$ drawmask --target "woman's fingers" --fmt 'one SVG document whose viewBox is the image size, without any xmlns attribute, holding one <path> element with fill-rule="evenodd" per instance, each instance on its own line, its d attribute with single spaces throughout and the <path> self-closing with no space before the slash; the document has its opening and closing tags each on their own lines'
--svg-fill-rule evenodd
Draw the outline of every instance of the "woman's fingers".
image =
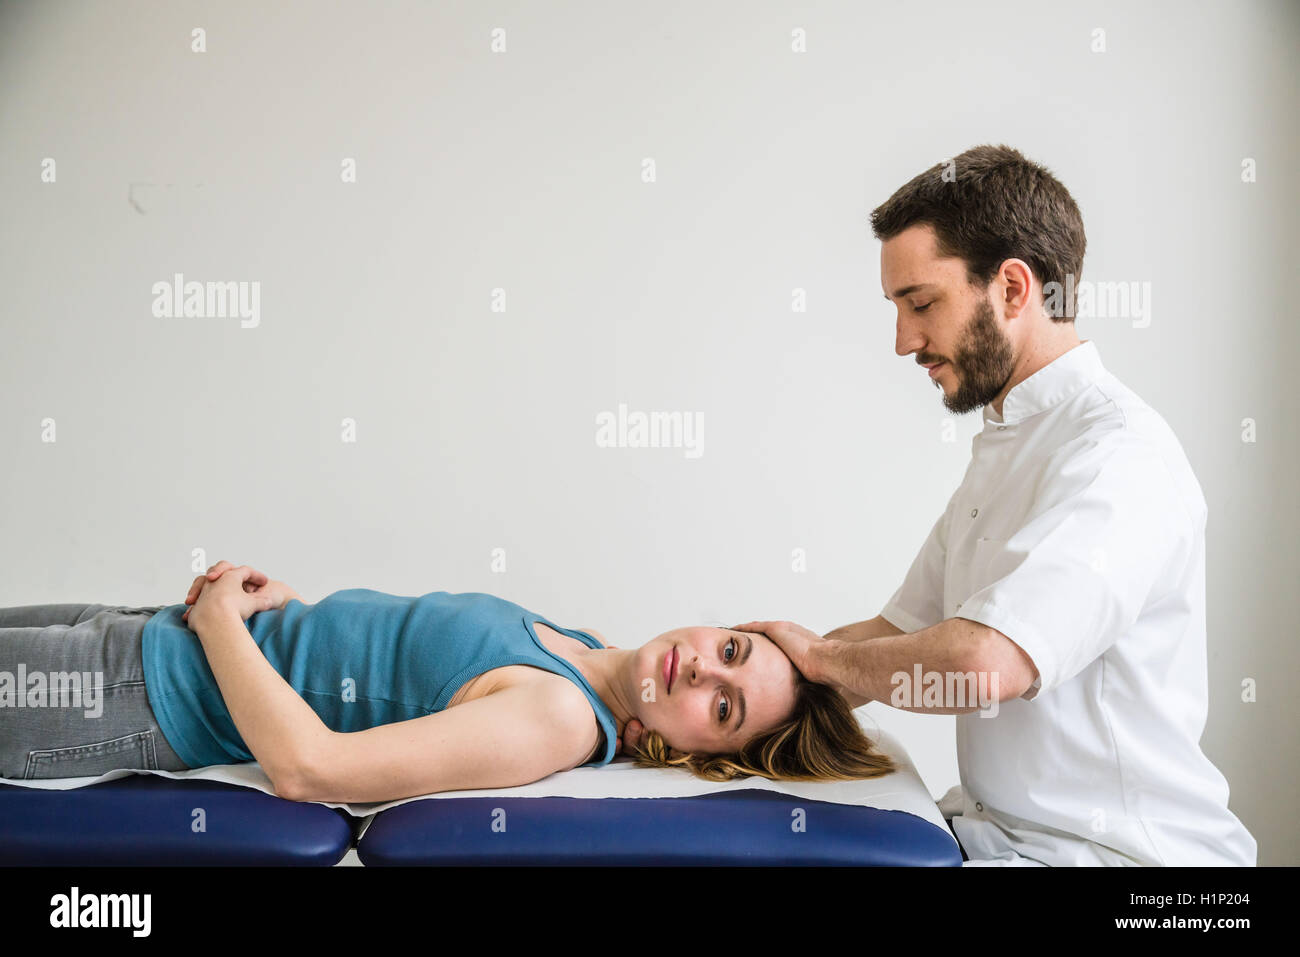
<svg viewBox="0 0 1300 957">
<path fill-rule="evenodd" d="M 246 565 L 236 566 L 225 559 L 210 567 L 203 577 L 209 581 L 214 581 L 227 571 L 233 570 L 242 576 L 246 582 L 250 582 L 256 586 L 265 585 L 269 579 L 265 573 Z"/>
<path fill-rule="evenodd" d="M 259 586 L 266 584 L 269 579 L 265 573 L 246 565 L 236 566 L 231 565 L 231 568 L 247 582 L 251 582 Z"/>
<path fill-rule="evenodd" d="M 269 578 L 265 573 L 246 565 L 243 565 L 233 569 L 234 573 L 242 579 L 242 585 L 245 592 L 252 593 L 267 585 Z"/>
<path fill-rule="evenodd" d="M 223 560 L 212 566 L 203 574 L 196 577 L 185 599 L 185 604 L 192 604 L 196 601 L 205 583 L 216 580 L 226 569 L 222 566 L 231 567 L 231 562 Z"/>
<path fill-rule="evenodd" d="M 209 568 L 206 574 L 207 580 L 214 580 L 219 577 L 226 570 L 234 567 L 232 563 L 227 560 L 221 560 Z"/>
<path fill-rule="evenodd" d="M 196 577 L 185 598 L 185 604 L 192 605 L 196 602 L 205 584 L 218 579 L 228 570 L 238 568 L 233 563 L 227 560 L 220 560 L 209 568 L 205 573 Z M 249 591 L 265 585 L 269 580 L 268 576 L 264 573 L 248 566 L 237 566 L 246 571 L 245 584 L 251 583 L 252 587 L 245 589 Z"/>
<path fill-rule="evenodd" d="M 193 604 L 196 600 L 206 579 L 205 575 L 198 575 L 194 580 L 185 598 L 185 604 Z"/>
<path fill-rule="evenodd" d="M 194 604 L 202 590 L 203 585 L 207 582 L 214 580 L 222 574 L 226 567 L 231 567 L 231 562 L 222 560 L 212 566 L 203 574 L 196 577 L 185 598 L 185 604 Z"/>
</svg>

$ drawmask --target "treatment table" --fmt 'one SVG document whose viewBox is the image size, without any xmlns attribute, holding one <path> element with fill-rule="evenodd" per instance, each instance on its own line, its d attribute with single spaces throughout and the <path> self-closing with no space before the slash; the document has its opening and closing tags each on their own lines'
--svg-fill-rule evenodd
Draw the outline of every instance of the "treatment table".
<svg viewBox="0 0 1300 957">
<path fill-rule="evenodd" d="M 608 766 L 576 768 L 518 788 L 449 792 L 375 805 L 292 802 L 277 797 L 256 762 L 180 771 L 114 771 L 98 777 L 31 781 L 0 780 L 0 865 L 335 865 L 353 848 L 363 865 L 693 865 L 962 866 L 959 848 L 901 745 L 885 732 L 869 730 L 879 746 L 893 756 L 901 769 L 878 779 L 844 782 L 771 782 L 755 777 L 721 784 L 700 780 L 679 769 L 640 768 L 622 756 Z"/>
</svg>

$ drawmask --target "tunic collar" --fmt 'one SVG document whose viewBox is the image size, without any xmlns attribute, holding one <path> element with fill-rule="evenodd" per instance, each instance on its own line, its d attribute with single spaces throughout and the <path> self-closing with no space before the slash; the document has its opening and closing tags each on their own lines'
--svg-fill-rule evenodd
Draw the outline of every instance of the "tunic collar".
<svg viewBox="0 0 1300 957">
<path fill-rule="evenodd" d="M 1014 424 L 1051 408 L 1068 399 L 1106 374 L 1094 340 L 1084 340 L 1013 387 L 1004 399 L 1001 419 L 994 411 L 991 403 L 983 407 L 984 424 L 1005 425 Z"/>
</svg>

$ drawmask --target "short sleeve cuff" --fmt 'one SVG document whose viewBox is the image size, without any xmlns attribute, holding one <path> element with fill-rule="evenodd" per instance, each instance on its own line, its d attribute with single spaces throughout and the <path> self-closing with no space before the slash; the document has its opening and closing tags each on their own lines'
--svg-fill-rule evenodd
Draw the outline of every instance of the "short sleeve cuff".
<svg viewBox="0 0 1300 957">
<path fill-rule="evenodd" d="M 1027 693 L 1029 700 L 1043 691 L 1051 690 L 1058 684 L 1059 664 L 1051 645 L 1035 627 L 1025 622 L 991 600 L 978 599 L 964 603 L 957 616 L 986 625 L 999 631 L 1024 651 L 1029 657 L 1038 671 L 1039 677 Z"/>
<path fill-rule="evenodd" d="M 931 626 L 920 619 L 908 612 L 892 601 L 889 601 L 882 610 L 880 616 L 894 626 L 901 629 L 906 633 L 913 633 Z"/>
</svg>

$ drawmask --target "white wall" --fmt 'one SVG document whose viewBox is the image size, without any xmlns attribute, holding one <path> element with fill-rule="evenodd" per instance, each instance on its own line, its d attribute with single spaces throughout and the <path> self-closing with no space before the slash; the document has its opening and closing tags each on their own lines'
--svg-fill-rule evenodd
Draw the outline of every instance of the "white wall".
<svg viewBox="0 0 1300 957">
<path fill-rule="evenodd" d="M 1297 539 L 1296 264 L 1297 8 L 1285 2 L 1076 6 L 824 3 L 46 3 L 0 6 L 0 605 L 70 600 L 138 604 L 180 601 L 199 562 L 230 558 L 291 582 L 310 602 L 344 586 L 415 595 L 439 589 L 490 591 L 629 647 L 677 625 L 786 617 L 822 631 L 878 613 L 964 472 L 979 413 L 956 419 L 956 441 L 945 443 L 939 395 L 911 359 L 894 355 L 894 309 L 882 299 L 868 212 L 915 173 L 978 142 L 1007 142 L 1051 167 L 1077 197 L 1089 235 L 1084 279 L 1151 283 L 1151 320 L 1079 319 L 1109 368 L 1165 416 L 1182 441 L 1208 498 L 1210 717 L 1202 746 L 1232 783 L 1231 806 L 1260 841 L 1260 864 L 1300 863 L 1288 796 L 1297 780 Z M 154 317 L 152 285 L 179 272 L 190 280 L 260 282 L 260 321 Z M 703 414 L 703 451 L 596 447 L 595 416 L 618 407 Z M 870 714 L 905 741 L 935 796 L 957 781 L 952 718 L 915 716 L 872 704 Z M 343 158 L 356 158 L 357 183 L 340 181 Z M 1256 159 L 1257 183 L 1240 181 L 1244 157 Z M 792 289 L 807 290 L 807 313 L 791 311 Z M 1244 678 L 1258 681 L 1258 701 L 1240 701 Z M 806 549 L 807 573 L 791 572 L 793 549 Z M 507 53 L 490 52 L 493 29 L 505 30 Z M 357 442 L 340 441 L 343 419 L 356 420 Z M 193 28 L 206 30 L 206 53 L 191 52 Z M 506 573 L 491 571 L 492 549 L 505 548 Z M 794 29 L 806 30 L 807 53 L 790 51 Z M 44 158 L 56 160 L 57 182 L 41 182 Z M 1242 442 L 1242 419 L 1256 421 L 1257 442 Z M 505 289 L 506 312 L 492 311 L 493 289 Z"/>
</svg>

